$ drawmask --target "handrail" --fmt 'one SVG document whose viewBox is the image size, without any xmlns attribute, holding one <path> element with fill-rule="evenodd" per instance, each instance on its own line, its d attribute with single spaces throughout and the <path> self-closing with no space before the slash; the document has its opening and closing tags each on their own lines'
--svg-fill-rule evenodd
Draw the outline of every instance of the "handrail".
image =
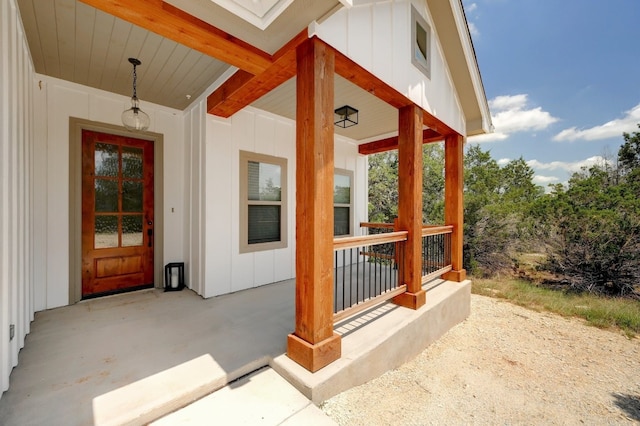
<svg viewBox="0 0 640 426">
<path fill-rule="evenodd" d="M 365 222 L 360 222 L 360 227 L 370 228 L 374 228 L 393 229 L 395 224 L 391 223 L 385 223 Z"/>
<path fill-rule="evenodd" d="M 452 233 L 453 229 L 453 225 L 424 225 L 422 231 L 422 236 L 434 235 L 439 234 L 443 234 Z"/>
<path fill-rule="evenodd" d="M 373 245 L 396 242 L 406 241 L 408 237 L 408 231 L 398 231 L 389 233 L 369 235 L 338 238 L 334 238 L 333 243 L 334 251 L 360 247 L 369 245 Z"/>
</svg>

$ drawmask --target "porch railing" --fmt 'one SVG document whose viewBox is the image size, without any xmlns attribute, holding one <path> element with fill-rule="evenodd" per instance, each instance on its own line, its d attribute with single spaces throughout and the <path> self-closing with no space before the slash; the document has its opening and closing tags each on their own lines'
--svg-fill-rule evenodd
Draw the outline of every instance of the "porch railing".
<svg viewBox="0 0 640 426">
<path fill-rule="evenodd" d="M 395 231 L 395 225 L 391 223 L 363 223 L 359 225 L 366 229 L 367 235 L 334 239 L 334 322 L 338 321 L 405 292 L 407 286 L 400 283 L 404 265 L 404 249 L 408 231 Z M 428 282 L 451 270 L 451 234 L 454 226 L 424 225 L 422 231 L 422 265 L 421 272 L 423 285 Z"/>
<path fill-rule="evenodd" d="M 453 226 L 440 226 L 424 225 L 422 231 L 422 283 L 424 284 L 443 274 L 452 270 L 451 259 L 451 235 L 453 230 Z"/>
<path fill-rule="evenodd" d="M 338 321 L 405 292 L 407 287 L 400 284 L 400 269 L 403 262 L 404 246 L 403 242 L 407 240 L 408 231 L 401 231 L 378 234 L 334 239 L 334 322 Z"/>
</svg>

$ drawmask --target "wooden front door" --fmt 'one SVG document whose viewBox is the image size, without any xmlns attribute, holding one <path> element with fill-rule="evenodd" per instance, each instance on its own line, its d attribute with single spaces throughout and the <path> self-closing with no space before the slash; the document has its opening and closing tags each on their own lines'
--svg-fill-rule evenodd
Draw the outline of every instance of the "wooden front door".
<svg viewBox="0 0 640 426">
<path fill-rule="evenodd" d="M 150 141 L 83 130 L 82 135 L 82 297 L 85 298 L 153 286 L 154 276 L 153 253 L 154 240 L 153 145 Z"/>
</svg>

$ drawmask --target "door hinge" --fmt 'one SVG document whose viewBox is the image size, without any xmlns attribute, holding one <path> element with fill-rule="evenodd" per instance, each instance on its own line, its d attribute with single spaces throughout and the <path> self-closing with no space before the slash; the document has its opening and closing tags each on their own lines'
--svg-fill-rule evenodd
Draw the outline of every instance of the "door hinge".
<svg viewBox="0 0 640 426">
<path fill-rule="evenodd" d="M 13 340 L 13 339 L 15 335 L 15 326 L 14 324 L 10 324 L 10 341 Z"/>
</svg>

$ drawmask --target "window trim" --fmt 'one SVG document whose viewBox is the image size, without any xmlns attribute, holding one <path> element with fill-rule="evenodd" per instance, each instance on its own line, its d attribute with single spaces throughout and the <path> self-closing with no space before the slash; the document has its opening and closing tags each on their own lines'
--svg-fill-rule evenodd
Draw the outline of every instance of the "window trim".
<svg viewBox="0 0 640 426">
<path fill-rule="evenodd" d="M 431 33 L 431 28 L 422 15 L 417 11 L 413 5 L 411 7 L 411 63 L 423 73 L 427 78 L 431 79 L 432 50 L 431 45 L 432 38 Z M 423 63 L 416 58 L 416 49 L 419 48 L 417 44 L 417 29 L 419 25 L 426 33 L 426 64 Z"/>
<path fill-rule="evenodd" d="M 347 234 L 336 235 L 334 230 L 334 238 L 339 238 L 353 236 L 354 234 L 354 186 L 355 188 L 354 179 L 354 171 L 346 169 L 334 168 L 334 192 L 335 190 L 335 175 L 349 176 L 350 182 L 350 204 L 342 203 L 336 203 L 334 202 L 333 207 L 349 207 L 349 233 Z M 335 214 L 334 216 L 334 223 L 335 221 Z"/>
<path fill-rule="evenodd" d="M 288 208 L 287 159 L 285 158 L 245 151 L 240 151 L 239 154 L 239 185 L 240 221 L 239 228 L 239 253 L 247 253 L 285 248 L 288 246 Z M 250 161 L 275 165 L 281 167 L 281 201 L 261 201 L 248 199 L 248 165 Z M 248 242 L 248 215 L 249 205 L 280 205 L 280 241 L 250 244 Z"/>
</svg>

